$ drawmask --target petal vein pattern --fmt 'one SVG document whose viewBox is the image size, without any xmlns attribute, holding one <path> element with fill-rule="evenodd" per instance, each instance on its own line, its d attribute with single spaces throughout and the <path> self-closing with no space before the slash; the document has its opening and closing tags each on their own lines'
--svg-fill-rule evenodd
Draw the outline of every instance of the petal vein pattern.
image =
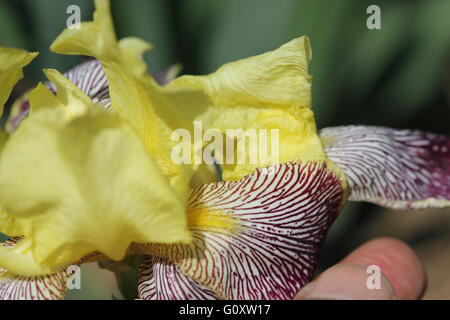
<svg viewBox="0 0 450 320">
<path fill-rule="evenodd" d="M 291 299 L 299 289 L 311 280 L 317 261 L 318 252 L 329 227 L 336 217 L 343 203 L 344 189 L 341 180 L 328 168 L 326 162 L 307 162 L 283 164 L 278 166 L 275 174 L 267 174 L 267 169 L 258 169 L 252 174 L 237 182 L 220 182 L 192 188 L 188 208 L 188 222 L 194 239 L 191 245 L 136 245 L 135 250 L 161 257 L 166 257 L 178 267 L 182 274 L 196 281 L 200 288 L 204 288 L 223 299 Z M 166 273 L 153 276 L 166 278 L 166 282 L 182 281 L 173 276 L 169 278 L 169 267 L 165 265 Z M 171 290 L 167 285 L 153 290 Z M 168 294 L 155 292 L 157 296 Z"/>
<path fill-rule="evenodd" d="M 145 256 L 140 269 L 139 280 L 139 298 L 147 300 L 216 300 L 217 298 L 213 293 L 199 285 L 197 282 L 183 275 L 177 266 L 165 258 L 150 256 Z"/>
<path fill-rule="evenodd" d="M 109 110 L 111 104 L 109 97 L 109 90 L 108 81 L 101 64 L 98 60 L 91 60 L 75 67 L 64 74 L 65 77 L 76 85 L 81 90 L 92 99 L 93 102 Z M 47 85 L 51 91 L 56 95 L 56 86 L 51 82 Z"/>
<path fill-rule="evenodd" d="M 52 274 L 40 276 L 27 276 L 15 275 L 0 267 L 0 300 L 59 300 L 63 299 L 67 288 L 67 281 L 73 273 L 73 269 L 69 268 L 64 268 L 62 271 Z M 7 248 L 14 248 L 24 237 L 13 237 L 1 244 L 2 247 Z M 78 265 L 98 255 L 98 253 L 93 252 L 73 264 L 74 265 Z"/>
<path fill-rule="evenodd" d="M 343 170 L 349 185 L 350 195 L 349 200 L 371 202 L 396 209 L 418 209 L 430 207 L 444 207 L 450 205 L 450 138 L 442 135 L 410 130 L 398 130 L 381 127 L 359 126 L 342 126 L 344 127 L 325 128 L 319 133 L 324 143 L 327 156 L 332 160 Z"/>
</svg>

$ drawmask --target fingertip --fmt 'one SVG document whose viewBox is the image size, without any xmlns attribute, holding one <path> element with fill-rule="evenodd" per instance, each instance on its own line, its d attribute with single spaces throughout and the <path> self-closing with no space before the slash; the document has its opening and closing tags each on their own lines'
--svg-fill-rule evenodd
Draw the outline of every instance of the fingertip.
<svg viewBox="0 0 450 320">
<path fill-rule="evenodd" d="M 367 266 L 353 263 L 340 263 L 328 269 L 312 282 L 299 291 L 295 298 L 297 300 L 318 300 L 316 299 L 325 300 L 391 300 L 396 298 L 394 291 L 388 281 L 380 274 L 378 284 L 373 287 L 370 279 L 370 275 L 367 271 Z"/>
<path fill-rule="evenodd" d="M 378 238 L 364 244 L 355 250 L 340 262 L 343 263 L 354 263 L 368 266 L 375 265 L 379 267 L 381 272 L 389 282 L 393 288 L 398 299 L 419 299 L 422 295 L 426 287 L 426 273 L 422 264 L 410 246 L 399 240 L 391 238 Z"/>
</svg>

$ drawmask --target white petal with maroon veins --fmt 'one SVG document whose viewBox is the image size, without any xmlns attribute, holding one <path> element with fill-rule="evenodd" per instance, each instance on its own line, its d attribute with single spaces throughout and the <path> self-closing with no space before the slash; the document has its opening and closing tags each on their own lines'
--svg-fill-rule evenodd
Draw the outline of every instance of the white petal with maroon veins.
<svg viewBox="0 0 450 320">
<path fill-rule="evenodd" d="M 91 60 L 79 65 L 65 73 L 64 76 L 73 83 L 91 98 L 93 102 L 102 106 L 107 109 L 109 108 L 111 104 L 109 96 L 109 90 L 108 81 L 101 64 L 98 60 Z M 54 93 L 56 93 L 56 89 L 51 81 L 48 85 L 49 89 Z"/>
<path fill-rule="evenodd" d="M 187 212 L 194 239 L 192 245 L 143 245 L 136 249 L 157 256 L 167 257 L 175 264 L 170 267 L 166 264 L 163 273 L 158 277 L 166 277 L 166 283 L 172 283 L 161 287 L 155 286 L 156 296 L 159 290 L 173 290 L 174 282 L 181 281 L 176 277 L 169 278 L 174 266 L 178 267 L 182 274 L 195 281 L 195 284 L 208 290 L 223 299 L 291 299 L 301 287 L 311 280 L 315 269 L 319 249 L 330 226 L 342 207 L 344 195 L 343 185 L 337 176 L 324 162 L 303 162 L 277 165 L 275 170 L 259 169 L 237 182 L 219 182 L 192 188 Z M 169 296 L 168 292 L 160 295 Z"/>
<path fill-rule="evenodd" d="M 63 271 L 59 273 L 46 276 L 30 277 L 25 276 L 11 275 L 5 270 L 0 268 L 0 300 L 58 300 L 63 299 L 66 291 L 66 282 L 68 278 L 65 272 Z"/>
<path fill-rule="evenodd" d="M 66 284 L 68 277 L 68 275 L 65 270 L 58 273 L 46 276 L 40 276 L 32 277 L 15 275 L 8 272 L 7 270 L 0 268 L 0 300 L 56 300 L 63 299 L 66 291 Z M 14 247 L 23 238 L 19 237 L 14 237 L 0 244 L 5 247 Z"/>
<path fill-rule="evenodd" d="M 169 261 L 169 259 L 150 256 L 144 256 L 141 266 L 139 276 L 139 285 L 138 289 L 140 298 L 147 300 L 214 300 L 218 298 L 215 295 L 201 286 L 193 280 L 188 278 L 182 274 L 177 266 Z"/>
<path fill-rule="evenodd" d="M 320 134 L 325 146 L 327 156 L 335 162 L 344 172 L 349 186 L 350 194 L 349 200 L 360 201 L 366 201 L 397 209 L 417 209 L 431 207 L 441 207 L 450 206 L 450 138 L 446 136 L 409 130 L 397 130 L 380 127 L 352 126 L 346 126 L 323 129 Z"/>
<path fill-rule="evenodd" d="M 67 288 L 67 282 L 74 271 L 72 268 L 68 267 L 62 269 L 60 272 L 42 276 L 28 276 L 16 275 L 9 272 L 6 269 L 0 268 L 0 300 L 60 300 L 64 298 Z M 12 248 L 21 241 L 24 237 L 13 237 L 0 244 L 4 247 Z M 73 264 L 78 266 L 99 254 L 94 252 L 73 263 Z"/>
<path fill-rule="evenodd" d="M 109 83 L 105 73 L 101 64 L 98 60 L 93 59 L 76 66 L 65 73 L 64 76 L 78 87 L 91 98 L 93 102 L 102 107 L 108 110 L 111 106 L 111 103 L 109 91 Z M 26 95 L 20 99 L 22 99 L 17 113 L 8 119 L 7 130 L 10 132 L 14 131 L 20 123 L 29 113 L 29 103 L 28 98 Z M 167 69 L 159 72 L 155 74 L 155 80 L 161 85 L 166 85 L 176 77 L 179 71 L 179 65 L 174 65 Z M 52 93 L 56 94 L 56 88 L 52 82 L 45 83 Z"/>
</svg>

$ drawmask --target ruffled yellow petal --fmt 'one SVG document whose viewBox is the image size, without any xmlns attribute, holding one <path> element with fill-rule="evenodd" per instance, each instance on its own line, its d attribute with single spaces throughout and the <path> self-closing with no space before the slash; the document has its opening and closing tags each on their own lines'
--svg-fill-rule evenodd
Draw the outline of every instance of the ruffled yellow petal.
<svg viewBox="0 0 450 320">
<path fill-rule="evenodd" d="M 293 40 L 270 52 L 229 63 L 222 66 L 215 72 L 206 76 L 182 76 L 174 80 L 169 86 L 178 86 L 194 88 L 205 91 L 212 99 L 217 109 L 233 109 L 255 107 L 259 109 L 264 108 L 287 108 L 291 106 L 311 108 L 311 82 L 312 78 L 308 73 L 308 67 L 311 57 L 311 51 L 308 38 L 304 36 Z M 215 119 L 216 123 L 221 123 L 227 119 Z M 185 112 L 193 112 L 191 109 Z"/>
<path fill-rule="evenodd" d="M 204 93 L 210 98 L 211 104 L 207 105 L 198 104 L 193 106 L 186 107 L 180 103 L 179 108 L 193 121 L 202 121 L 203 129 L 213 128 L 225 133 L 227 129 L 243 129 L 244 133 L 247 129 L 266 130 L 268 140 L 258 139 L 258 148 L 267 144 L 267 158 L 263 157 L 263 153 L 259 150 L 250 151 L 245 156 L 245 163 L 241 164 L 225 164 L 223 169 L 223 180 L 238 180 L 258 168 L 273 164 L 278 148 L 278 162 L 283 163 L 294 160 L 325 160 L 325 154 L 320 140 L 316 132 L 316 127 L 311 106 L 311 77 L 308 73 L 308 64 L 312 55 L 307 37 L 301 37 L 290 42 L 271 52 L 227 64 L 218 69 L 215 73 L 205 76 L 183 76 L 176 79 L 168 85 L 168 89 L 181 88 L 192 88 Z M 275 149 L 271 146 L 272 129 L 278 130 L 279 144 Z M 238 139 L 237 150 L 245 144 L 245 139 Z M 253 154 L 258 153 L 257 161 L 248 158 Z"/>
<path fill-rule="evenodd" d="M 22 69 L 32 61 L 39 53 L 30 53 L 23 50 L 0 47 L 0 117 L 2 114 L 4 105 L 8 99 L 15 84 L 23 77 L 23 73 Z M 0 206 L 0 232 L 10 235 L 20 235 L 21 233 L 20 224 L 7 214 L 4 209 Z M 6 142 L 8 136 L 4 131 L 0 129 L 0 159 L 3 147 Z"/>
<path fill-rule="evenodd" d="M 13 246 L 0 246 L 0 253 L 1 269 L 7 270 L 9 271 L 13 270 L 13 274 L 28 276 L 46 274 L 50 274 L 61 271 L 63 267 L 59 266 L 51 267 L 37 264 L 33 256 L 32 249 L 32 243 L 31 239 L 23 239 Z"/>
<path fill-rule="evenodd" d="M 145 63 L 141 58 L 142 53 L 151 49 L 151 45 L 138 38 L 127 38 L 117 41 L 110 14 L 109 1 L 103 0 L 95 1 L 96 8 L 93 21 L 82 23 L 80 29 L 67 29 L 55 40 L 50 49 L 56 53 L 94 56 L 101 62 L 108 79 L 112 109 L 129 122 L 136 131 L 148 150 L 154 158 L 163 172 L 170 180 L 172 185 L 182 198 L 186 198 L 188 193 L 188 183 L 193 173 L 192 167 L 188 165 L 179 165 L 174 163 L 171 158 L 171 151 L 177 142 L 171 140 L 172 131 L 179 128 L 191 128 L 192 126 L 189 121 L 185 121 L 181 112 L 175 108 L 172 98 L 148 75 Z"/>
<path fill-rule="evenodd" d="M 68 112 L 62 102 L 54 95 L 50 92 L 46 86 L 41 83 L 39 83 L 36 88 L 31 91 L 28 97 L 30 104 L 30 114 L 37 112 L 39 109 L 43 109 L 51 107 L 55 108 L 59 108 L 61 111 L 65 113 L 67 118 L 69 119 Z M 31 104 L 33 105 L 31 108 Z"/>
<path fill-rule="evenodd" d="M 10 215 L 1 207 L 0 208 L 0 232 L 7 235 L 12 236 L 18 236 L 22 235 L 22 229 L 20 223 L 20 222 L 15 219 Z"/>
<path fill-rule="evenodd" d="M 55 97 L 47 88 L 47 87 L 40 83 L 35 90 L 32 91 L 29 98 L 30 102 L 30 113 L 36 112 L 36 109 L 45 108 L 51 106 L 55 106 L 66 112 L 66 118 L 69 120 L 75 118 L 81 117 L 86 113 L 89 106 L 93 106 L 92 100 L 83 92 L 75 87 L 75 85 L 56 70 L 48 69 L 43 72 L 52 83 L 54 83 L 57 90 L 57 96 Z"/>
<path fill-rule="evenodd" d="M 73 84 L 52 71 L 47 73 L 58 89 L 58 96 L 54 97 L 41 85 L 31 93 L 30 98 L 32 113 L 11 136 L 5 146 L 0 165 L 0 201 L 9 215 L 20 222 L 37 268 L 30 268 L 29 275 L 46 273 L 58 266 L 73 262 L 92 251 L 99 251 L 116 260 L 123 258 L 130 243 L 134 241 L 168 243 L 190 241 L 190 234 L 187 228 L 184 203 L 177 195 L 133 129 L 115 114 L 97 107 Z M 25 272 L 23 253 L 11 252 L 0 256 L 0 266 L 7 266 L 8 270 L 16 274 Z M 87 104 L 83 112 L 79 112 L 81 104 Z M 71 113 L 76 109 L 76 117 Z"/>
<path fill-rule="evenodd" d="M 0 206 L 0 232 L 11 236 L 18 236 L 22 234 L 21 231 L 20 225 L 14 218 L 7 214 L 5 210 Z M 8 136 L 7 133 L 0 129 L 0 160 L 1 158 L 2 152 Z"/>
<path fill-rule="evenodd" d="M 39 53 L 30 53 L 26 51 L 18 49 L 12 49 L 8 48 L 0 47 L 0 117 L 2 114 L 4 105 L 8 99 L 14 86 L 23 76 L 22 68 L 30 63 Z"/>
</svg>

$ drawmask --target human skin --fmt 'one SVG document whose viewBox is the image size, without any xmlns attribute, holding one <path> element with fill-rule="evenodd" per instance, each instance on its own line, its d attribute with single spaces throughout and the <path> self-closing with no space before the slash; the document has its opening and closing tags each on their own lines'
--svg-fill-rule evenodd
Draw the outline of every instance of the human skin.
<svg viewBox="0 0 450 320">
<path fill-rule="evenodd" d="M 379 238 L 370 241 L 360 246 L 337 264 L 326 270 L 310 283 L 300 290 L 294 299 L 298 300 L 311 299 L 330 299 L 334 300 L 343 299 L 378 300 L 390 300 L 394 299 L 407 300 L 421 299 L 426 287 L 426 274 L 422 264 L 412 249 L 402 241 L 390 238 Z M 380 289 L 368 289 L 367 280 L 373 273 L 367 273 L 367 266 L 374 265 L 379 267 L 382 274 Z"/>
</svg>

